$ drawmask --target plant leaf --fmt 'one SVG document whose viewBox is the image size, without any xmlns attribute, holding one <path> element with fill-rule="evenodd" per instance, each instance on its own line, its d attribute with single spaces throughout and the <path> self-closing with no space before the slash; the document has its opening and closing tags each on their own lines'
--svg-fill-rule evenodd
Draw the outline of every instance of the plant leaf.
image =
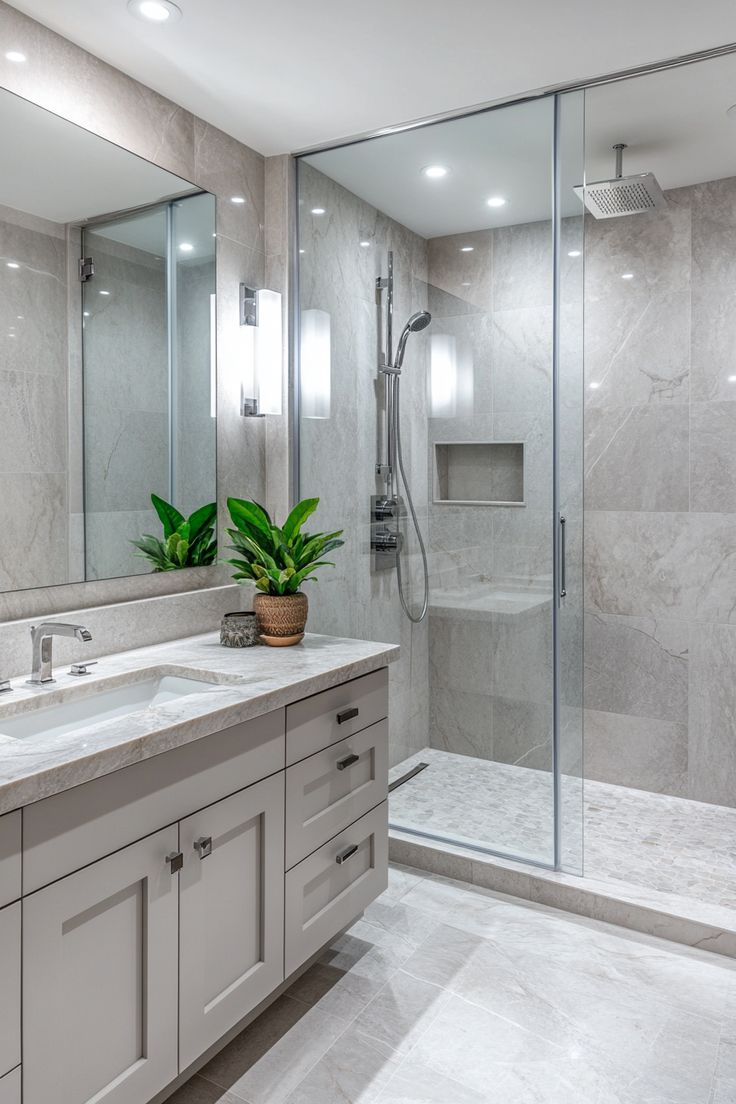
<svg viewBox="0 0 736 1104">
<path fill-rule="evenodd" d="M 173 506 L 155 494 L 151 494 L 151 501 L 162 523 L 164 530 L 164 536 L 168 539 L 172 534 L 176 532 L 180 525 L 185 522 L 184 516 Z"/>
<path fill-rule="evenodd" d="M 288 516 L 283 526 L 283 532 L 287 542 L 291 542 L 298 534 L 301 527 L 309 516 L 314 512 L 319 504 L 319 498 L 303 499 L 294 507 Z"/>
</svg>

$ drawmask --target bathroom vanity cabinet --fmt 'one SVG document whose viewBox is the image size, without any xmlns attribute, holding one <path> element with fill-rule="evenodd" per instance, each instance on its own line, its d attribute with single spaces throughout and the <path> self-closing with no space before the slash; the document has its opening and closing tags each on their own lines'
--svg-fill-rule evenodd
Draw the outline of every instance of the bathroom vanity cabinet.
<svg viewBox="0 0 736 1104">
<path fill-rule="evenodd" d="M 36 1104 L 147 1104 L 196 1067 L 282 989 L 286 981 L 357 917 L 387 883 L 387 672 L 385 668 L 41 800 L 0 818 L 0 1104 L 21 1104 Z"/>
</svg>

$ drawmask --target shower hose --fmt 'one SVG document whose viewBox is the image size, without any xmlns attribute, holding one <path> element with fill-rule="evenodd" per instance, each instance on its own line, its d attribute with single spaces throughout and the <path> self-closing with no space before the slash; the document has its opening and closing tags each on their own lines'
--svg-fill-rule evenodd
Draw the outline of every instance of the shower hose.
<svg viewBox="0 0 736 1104">
<path fill-rule="evenodd" d="M 395 469 L 400 477 L 413 526 L 418 542 L 422 558 L 424 586 L 421 612 L 417 615 L 412 613 L 404 593 L 404 584 L 402 570 L 402 554 L 401 541 L 398 542 L 396 564 L 398 589 L 401 605 L 408 619 L 415 624 L 420 623 L 427 614 L 429 599 L 429 585 L 427 555 L 404 466 L 400 422 L 400 374 L 392 377 L 393 394 L 392 401 L 393 436 L 396 462 Z"/>
</svg>

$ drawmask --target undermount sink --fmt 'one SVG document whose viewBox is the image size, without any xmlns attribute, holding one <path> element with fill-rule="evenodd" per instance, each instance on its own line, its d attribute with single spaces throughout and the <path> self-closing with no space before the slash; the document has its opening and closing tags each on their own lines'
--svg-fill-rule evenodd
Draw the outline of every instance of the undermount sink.
<svg viewBox="0 0 736 1104">
<path fill-rule="evenodd" d="M 42 705 L 6 719 L 0 718 L 0 736 L 22 739 L 38 736 L 51 737 L 60 736 L 78 729 L 166 704 L 191 695 L 224 688 L 219 684 L 187 677 L 167 675 L 153 677 L 112 688 L 104 689 L 54 704 Z M 79 690 L 90 690 L 88 686 Z"/>
</svg>

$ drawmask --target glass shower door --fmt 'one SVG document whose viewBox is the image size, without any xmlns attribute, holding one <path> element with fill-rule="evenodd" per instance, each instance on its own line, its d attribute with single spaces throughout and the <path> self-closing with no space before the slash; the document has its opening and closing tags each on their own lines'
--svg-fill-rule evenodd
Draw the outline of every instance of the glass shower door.
<svg viewBox="0 0 736 1104">
<path fill-rule="evenodd" d="M 562 693 L 559 684 L 575 666 L 572 623 L 559 592 L 563 548 L 558 514 L 568 510 L 568 550 L 578 539 L 575 488 L 556 458 L 564 431 L 573 427 L 573 410 L 558 411 L 562 372 L 572 405 L 574 279 L 560 280 L 561 253 L 580 210 L 567 177 L 580 184 L 572 135 L 581 117 L 550 96 L 303 157 L 298 166 L 301 350 L 299 440 L 300 496 L 318 496 L 321 528 L 345 527 L 348 541 L 335 570 L 314 588 L 310 619 L 315 630 L 401 643 L 402 659 L 391 669 L 391 825 L 396 833 L 549 866 L 561 865 L 564 833 L 558 810 L 575 806 L 564 780 L 559 733 L 563 714 L 574 746 L 576 690 Z M 400 608 L 395 562 L 371 549 L 371 502 L 386 492 L 384 381 L 379 367 L 386 356 L 387 254 L 394 255 L 393 341 L 413 312 L 429 311 L 432 323 L 409 338 L 401 373 L 401 430 L 407 476 L 427 551 L 430 595 L 427 617 L 413 625 Z M 421 609 L 424 566 L 399 485 L 397 530 L 410 609 Z M 562 300 L 569 303 L 564 328 L 560 322 Z M 569 592 L 576 570 L 568 564 Z M 569 662 L 559 661 L 564 642 Z"/>
</svg>

